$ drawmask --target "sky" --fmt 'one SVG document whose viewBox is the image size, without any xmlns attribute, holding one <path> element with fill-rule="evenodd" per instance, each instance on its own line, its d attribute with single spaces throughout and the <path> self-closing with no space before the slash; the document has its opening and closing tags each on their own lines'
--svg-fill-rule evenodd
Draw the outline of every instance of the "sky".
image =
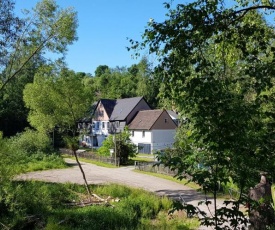
<svg viewBox="0 0 275 230">
<path fill-rule="evenodd" d="M 158 22 L 164 21 L 167 10 L 162 3 L 170 1 L 168 0 L 56 0 L 57 4 L 62 8 L 73 7 L 78 14 L 78 27 L 77 32 L 78 40 L 68 47 L 68 51 L 66 57 L 68 68 L 78 72 L 82 72 L 89 73 L 93 75 L 96 68 L 100 65 L 106 65 L 111 68 L 120 67 L 129 67 L 133 64 L 136 64 L 141 60 L 132 58 L 133 51 L 127 51 L 126 47 L 130 47 L 130 43 L 127 38 L 141 41 L 141 36 L 148 22 L 151 18 Z M 16 13 L 19 13 L 21 9 L 31 9 L 39 0 L 15 0 L 16 4 Z M 186 2 L 175 0 L 171 6 L 176 6 L 176 2 Z M 145 51 L 140 55 L 149 55 Z M 149 59 L 149 61 L 155 61 Z"/>
</svg>

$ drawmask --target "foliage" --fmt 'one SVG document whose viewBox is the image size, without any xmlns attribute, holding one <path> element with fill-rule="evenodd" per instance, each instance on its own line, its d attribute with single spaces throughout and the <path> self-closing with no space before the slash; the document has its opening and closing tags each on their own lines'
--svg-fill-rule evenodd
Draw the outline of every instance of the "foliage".
<svg viewBox="0 0 275 230">
<path fill-rule="evenodd" d="M 54 152 L 50 154 L 46 154 L 40 153 L 34 154 L 28 157 L 24 157 L 18 162 L 18 166 L 16 167 L 19 167 L 21 172 L 26 172 L 39 171 L 53 169 L 57 169 L 66 168 L 67 166 L 62 157 L 56 153 Z"/>
<path fill-rule="evenodd" d="M 220 214 L 225 214 L 228 218 L 228 224 L 232 219 L 231 227 L 239 227 L 241 221 L 246 222 L 245 218 L 239 211 L 239 204 L 246 201 L 246 195 L 249 187 L 254 186 L 258 181 L 260 171 L 268 172 L 271 178 L 274 178 L 274 107 L 274 46 L 274 29 L 265 21 L 264 16 L 275 9 L 273 3 L 267 5 L 259 1 L 235 1 L 235 5 L 226 6 L 225 1 L 212 1 L 200 0 L 187 4 L 178 4 L 173 10 L 169 3 L 164 4 L 168 10 L 167 19 L 161 23 L 150 21 L 143 35 L 143 41 L 139 43 L 131 40 L 133 49 L 149 47 L 150 53 L 156 53 L 159 57 L 159 64 L 155 70 L 162 83 L 160 95 L 170 102 L 185 119 L 178 132 L 176 147 L 167 154 L 161 155 L 160 159 L 165 165 L 178 170 L 178 179 L 190 174 L 193 181 L 199 184 L 205 192 L 212 192 L 215 201 L 219 183 L 226 184 L 230 177 L 237 184 L 241 194 L 238 201 L 234 204 L 232 209 L 222 208 L 218 210 L 216 206 L 213 219 L 207 217 L 202 219 L 205 225 L 214 225 L 216 229 L 224 228 L 225 224 Z"/>
<path fill-rule="evenodd" d="M 4 187 L 4 184 L 8 183 L 13 176 L 18 172 L 14 166 L 15 166 L 18 159 L 18 157 L 16 153 L 11 151 L 9 151 L 9 143 L 7 139 L 3 139 L 2 134 L 0 131 L 0 159 L 1 157 L 0 165 L 0 193 L 2 193 L 2 191 L 1 191 Z M 1 199 L 2 195 L 0 195 L 0 201 L 1 203 Z"/>
<path fill-rule="evenodd" d="M 12 30 L 0 35 L 5 39 L 12 35 L 12 40 L 7 39 L 2 45 L 3 45 L 5 53 L 4 57 L 7 59 L 5 67 L 1 73 L 1 82 L 0 91 L 4 88 L 9 81 L 18 76 L 18 75 L 27 65 L 31 61 L 36 59 L 38 60 L 47 52 L 52 52 L 62 54 L 67 50 L 67 46 L 76 40 L 76 32 L 77 24 L 76 13 L 72 8 L 60 9 L 54 0 L 41 0 L 33 9 L 33 11 L 25 11 L 27 18 L 20 20 L 14 17 L 7 17 L 11 19 L 6 26 Z M 12 15 L 13 7 L 13 1 L 7 0 L 3 0 L 7 5 L 11 6 L 6 13 Z"/>
<path fill-rule="evenodd" d="M 18 134 L 10 139 L 9 141 L 10 147 L 13 151 L 19 153 L 17 154 L 22 154 L 31 155 L 37 153 L 43 153 L 45 154 L 53 152 L 51 140 L 49 138 L 46 134 L 38 131 L 30 130 L 32 129 L 26 129 L 25 132 Z"/>
<path fill-rule="evenodd" d="M 38 3 L 35 8 L 29 11 L 25 10 L 25 18 L 20 18 L 14 15 L 14 0 L 1 0 L 1 7 L 0 50 L 0 130 L 2 130 L 5 136 L 11 136 L 23 131 L 25 127 L 28 127 L 27 117 L 28 109 L 24 106 L 23 97 L 23 90 L 26 84 L 32 82 L 35 73 L 40 66 L 48 62 L 53 62 L 44 57 L 46 53 L 54 52 L 56 57 L 62 57 L 67 50 L 67 46 L 76 40 L 76 30 L 77 24 L 76 13 L 72 8 L 60 9 L 58 5 L 52 0 L 44 0 Z"/>
<path fill-rule="evenodd" d="M 175 217 L 170 221 L 167 214 L 172 205 L 172 201 L 167 198 L 161 198 L 140 189 L 135 189 L 114 184 L 106 186 L 93 186 L 93 190 L 103 196 L 112 195 L 110 196 L 120 198 L 120 202 L 114 203 L 115 208 L 111 208 L 103 206 L 96 206 L 76 208 L 70 208 L 64 204 L 74 201 L 80 201 L 84 191 L 82 186 L 71 184 L 56 184 L 32 181 L 34 182 L 14 182 L 11 187 L 18 191 L 8 198 L 14 200 L 14 205 L 0 214 L 0 222 L 11 228 L 20 229 L 26 228 L 31 229 L 41 228 L 46 229 L 88 229 L 92 226 L 96 229 L 162 229 L 161 226 L 165 226 L 170 229 L 178 229 L 179 223 L 178 219 Z M 193 229 L 199 225 L 191 219 L 185 219 L 185 229 Z M 36 217 L 28 220 L 24 217 Z M 188 224 L 191 228 L 187 228 Z"/>
<path fill-rule="evenodd" d="M 37 63 L 29 63 L 26 67 L 26 69 L 22 70 L 19 78 L 15 78 L 10 81 L 10 84 L 6 85 L 6 87 L 0 91 L 0 130 L 2 130 L 5 137 L 13 136 L 18 132 L 22 132 L 25 128 L 29 126 L 27 119 L 28 109 L 25 107 L 23 99 L 23 90 L 26 84 L 33 82 L 33 77 L 38 65 L 39 61 L 36 60 Z"/>
<path fill-rule="evenodd" d="M 76 125 L 78 120 L 82 119 L 86 115 L 87 111 L 93 100 L 93 94 L 85 84 L 85 76 L 83 77 L 65 68 L 60 70 L 55 68 L 55 66 L 50 65 L 42 67 L 36 75 L 33 83 L 27 85 L 24 91 L 24 99 L 26 106 L 30 109 L 29 118 L 30 124 L 38 130 L 49 132 L 53 130 L 56 126 L 66 134 L 76 134 L 77 129 Z"/>
<path fill-rule="evenodd" d="M 93 100 L 93 93 L 87 85 L 87 81 L 85 81 L 86 76 L 84 75 L 78 74 L 65 68 L 60 69 L 53 65 L 43 66 L 36 75 L 33 83 L 27 85 L 24 91 L 24 100 L 30 111 L 28 118 L 30 122 L 30 124 L 38 130 L 46 133 L 53 132 L 58 126 L 59 131 L 68 147 L 73 151 L 76 160 L 83 177 L 88 194 L 91 195 L 85 175 L 77 156 L 76 151 L 78 148 L 78 142 L 77 138 L 78 134 L 77 122 L 86 116 Z"/>
<path fill-rule="evenodd" d="M 0 210 L 1 208 L 0 219 L 4 217 L 4 219 L 12 217 L 16 220 L 19 214 L 19 216 L 24 212 L 25 214 L 25 207 L 21 207 L 21 203 L 24 202 L 24 204 L 35 209 L 39 204 L 39 202 L 30 196 L 30 191 L 21 185 L 16 185 L 13 183 L 14 179 L 14 176 L 20 173 L 35 170 L 40 170 L 52 168 L 64 168 L 65 166 L 63 159 L 59 156 L 55 154 L 50 155 L 48 151 L 46 156 L 46 154 L 40 151 L 45 150 L 43 144 L 32 147 L 29 146 L 23 150 L 25 142 L 27 146 L 30 140 L 29 138 L 33 136 L 34 132 L 29 130 L 24 134 L 19 135 L 12 139 L 0 139 L 0 155 L 1 159 L 0 164 Z M 16 143 L 20 144 L 19 148 L 16 148 Z M 31 151 L 28 154 L 27 151 Z M 36 206 L 33 204 L 37 203 Z M 41 196 L 39 199 L 41 200 Z"/>
<path fill-rule="evenodd" d="M 144 96 L 144 97 L 152 107 L 158 107 L 158 101 L 157 96 L 159 89 L 159 83 L 154 77 L 152 73 L 152 69 L 151 64 L 146 57 L 143 57 L 141 61 L 137 64 L 132 65 L 128 68 L 122 67 L 110 68 L 106 65 L 102 65 L 98 66 L 95 72 L 95 78 L 91 79 L 92 83 L 91 86 L 97 93 L 98 99 L 105 98 L 113 99 L 122 98 L 127 98 L 131 97 Z"/>
<path fill-rule="evenodd" d="M 1 1 L 0 14 L 1 15 L 0 22 L 1 26 L 0 31 L 1 36 L 0 37 L 0 69 L 1 71 L 3 67 L 7 65 L 8 61 L 8 55 L 9 51 L 14 45 L 19 37 L 19 33 L 22 32 L 22 26 L 24 25 L 24 21 L 20 19 L 13 14 L 14 7 L 14 3 L 15 4 L 13 0 L 3 0 Z"/>
<path fill-rule="evenodd" d="M 98 150 L 98 154 L 106 156 L 110 156 L 110 149 L 113 149 L 116 155 L 117 158 L 118 156 L 120 160 L 120 164 L 124 164 L 128 162 L 129 157 L 134 157 L 137 152 L 137 148 L 130 140 L 130 133 L 127 127 L 125 127 L 124 131 L 118 134 L 109 135 L 104 141 L 102 145 Z"/>
</svg>

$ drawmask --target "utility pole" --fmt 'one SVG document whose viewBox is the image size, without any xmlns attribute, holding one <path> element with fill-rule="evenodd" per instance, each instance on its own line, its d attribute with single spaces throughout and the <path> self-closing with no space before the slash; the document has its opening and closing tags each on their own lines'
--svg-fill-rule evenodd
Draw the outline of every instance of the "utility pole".
<svg viewBox="0 0 275 230">
<path fill-rule="evenodd" d="M 117 166 L 117 158 L 116 154 L 117 156 L 116 142 L 116 133 L 115 131 L 113 139 L 114 143 L 114 152 L 115 162 L 115 166 Z"/>
</svg>

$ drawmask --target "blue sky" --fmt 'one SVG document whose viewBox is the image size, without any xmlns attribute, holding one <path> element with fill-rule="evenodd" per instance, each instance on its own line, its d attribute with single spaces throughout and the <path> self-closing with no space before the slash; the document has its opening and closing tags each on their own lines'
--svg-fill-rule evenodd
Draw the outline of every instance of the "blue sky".
<svg viewBox="0 0 275 230">
<path fill-rule="evenodd" d="M 107 65 L 112 68 L 126 66 L 128 67 L 140 61 L 135 59 L 130 56 L 134 53 L 127 51 L 126 47 L 130 45 L 127 37 L 137 40 L 141 40 L 141 35 L 151 17 L 156 21 L 164 21 L 167 10 L 162 3 L 169 2 L 169 0 L 55 0 L 62 8 L 72 6 L 78 13 L 78 18 L 79 26 L 77 32 L 79 40 L 69 47 L 66 57 L 66 61 L 69 68 L 77 72 L 84 72 L 94 74 L 95 69 L 100 65 Z M 16 8 L 17 12 L 21 9 L 31 9 L 39 0 L 16 0 Z M 174 0 L 173 7 L 178 2 L 186 2 Z"/>
</svg>

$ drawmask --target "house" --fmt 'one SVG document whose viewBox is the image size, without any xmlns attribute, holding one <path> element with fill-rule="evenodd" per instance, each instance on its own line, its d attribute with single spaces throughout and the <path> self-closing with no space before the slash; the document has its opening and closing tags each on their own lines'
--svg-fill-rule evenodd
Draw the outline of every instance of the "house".
<svg viewBox="0 0 275 230">
<path fill-rule="evenodd" d="M 179 119 L 179 115 L 175 112 L 172 110 L 167 110 L 168 113 L 172 119 L 176 124 L 178 126 L 179 126 L 180 120 Z"/>
<path fill-rule="evenodd" d="M 94 139 L 93 141 L 89 141 L 90 143 L 94 143 L 94 145 L 101 146 L 106 137 L 110 134 L 118 133 L 124 130 L 124 127 L 129 124 L 138 111 L 143 110 L 150 110 L 151 108 L 143 97 L 132 97 L 134 98 L 116 99 L 102 99 L 98 101 L 95 107 L 92 120 L 92 127 L 90 131 L 91 132 L 88 136 L 86 135 L 86 139 L 90 137 Z"/>
<path fill-rule="evenodd" d="M 140 152 L 149 154 L 162 149 L 168 148 L 173 146 L 177 126 L 176 124 L 166 110 L 146 110 L 142 111 L 139 111 L 135 117 L 128 126 L 131 133 L 130 138 L 132 142 L 138 146 Z"/>
</svg>

